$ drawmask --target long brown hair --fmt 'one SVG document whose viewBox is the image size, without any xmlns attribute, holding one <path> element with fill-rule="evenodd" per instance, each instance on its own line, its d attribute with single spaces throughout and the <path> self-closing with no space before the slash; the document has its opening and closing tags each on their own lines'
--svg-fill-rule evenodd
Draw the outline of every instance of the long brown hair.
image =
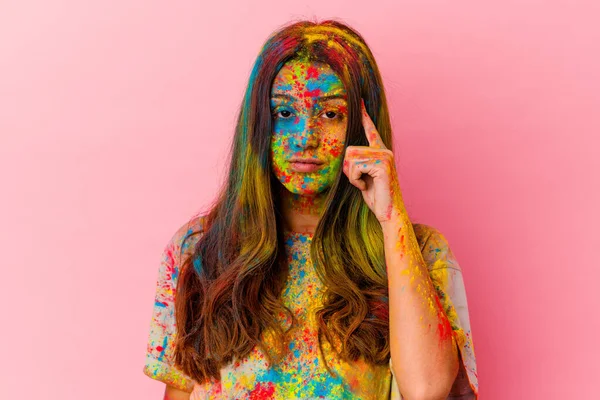
<svg viewBox="0 0 600 400">
<path fill-rule="evenodd" d="M 340 78 L 347 90 L 349 112 L 346 145 L 368 145 L 361 122 L 360 103 L 362 98 L 386 146 L 393 149 L 389 115 L 380 74 L 372 54 L 362 37 L 354 30 L 340 22 L 330 20 L 319 23 L 304 20 L 284 26 L 269 37 L 259 54 L 253 68 L 239 114 L 230 159 L 229 175 L 214 206 L 204 217 L 203 230 L 192 255 L 183 263 L 176 293 L 176 326 L 175 363 L 187 374 L 198 382 L 220 377 L 220 368 L 247 355 L 257 345 L 263 350 L 271 365 L 285 350 L 285 331 L 273 316 L 286 312 L 296 324 L 293 313 L 285 307 L 279 297 L 287 278 L 287 268 L 282 268 L 283 258 L 282 223 L 276 198 L 280 185 L 272 172 L 269 153 L 272 119 L 269 100 L 272 82 L 283 64 L 292 59 L 301 58 L 328 64 Z M 381 226 L 358 192 L 341 172 L 328 192 L 324 210 L 313 237 L 311 251 L 314 268 L 326 289 L 322 308 L 316 311 L 320 346 L 324 336 L 331 344 L 334 337 L 340 339 L 339 357 L 353 361 L 362 356 L 368 362 L 380 365 L 389 361 L 387 282 Z M 264 345 L 261 335 L 267 328 L 275 333 L 280 345 L 275 355 Z"/>
</svg>

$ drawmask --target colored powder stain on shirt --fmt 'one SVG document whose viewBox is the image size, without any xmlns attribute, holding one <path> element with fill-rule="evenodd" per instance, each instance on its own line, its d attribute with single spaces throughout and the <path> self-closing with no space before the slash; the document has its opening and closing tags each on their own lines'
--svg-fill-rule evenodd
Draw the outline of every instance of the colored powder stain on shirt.
<svg viewBox="0 0 600 400">
<path fill-rule="evenodd" d="M 167 348 L 168 341 L 168 337 L 165 336 L 163 343 L 163 345 L 159 347 L 160 351 L 158 358 L 159 361 L 163 359 L 165 353 L 165 349 Z"/>
<path fill-rule="evenodd" d="M 201 235 L 190 235 L 190 231 L 197 233 L 203 231 L 200 217 L 193 219 L 177 231 L 165 249 L 160 266 L 144 371 L 148 376 L 191 393 L 190 400 L 225 399 L 360 399 L 403 400 L 393 376 L 392 364 L 373 365 L 361 359 L 347 363 L 338 358 L 331 345 L 323 338 L 323 353 L 318 349 L 318 327 L 315 312 L 322 304 L 323 286 L 314 269 L 310 254 L 311 234 L 284 232 L 285 251 L 287 256 L 288 278 L 281 294 L 283 304 L 290 309 L 298 322 L 288 333 L 289 346 L 278 364 L 270 365 L 261 349 L 257 345 L 247 356 L 221 367 L 221 381 L 211 378 L 208 382 L 198 383 L 174 366 L 174 340 L 175 330 L 174 297 L 181 260 L 192 252 Z M 444 237 L 433 228 L 418 224 L 413 226 L 438 297 L 438 309 L 443 309 L 451 326 L 437 327 L 444 336 L 452 333 L 459 347 L 462 363 L 461 368 L 453 387 L 454 398 L 472 398 L 457 395 L 478 392 L 476 364 L 463 280 L 460 268 Z M 263 338 L 268 349 L 276 349 L 272 332 L 264 331 Z M 287 329 L 292 320 L 287 313 L 281 313 L 274 318 Z M 323 356 L 335 376 L 327 371 Z M 180 253 L 186 243 L 185 254 Z M 202 268 L 199 263 L 193 267 Z"/>
<path fill-rule="evenodd" d="M 318 326 L 315 316 L 316 309 L 322 305 L 323 284 L 316 274 L 310 256 L 311 234 L 291 232 L 285 232 L 285 247 L 288 264 L 288 279 L 282 294 L 283 303 L 293 312 L 298 321 L 298 325 L 291 328 L 289 335 L 289 351 L 278 364 L 269 366 L 262 351 L 256 348 L 246 357 L 233 365 L 222 367 L 220 383 L 210 383 L 195 386 L 192 399 L 250 398 L 277 399 L 319 398 L 334 399 L 388 399 L 391 382 L 391 375 L 388 364 L 380 365 L 369 365 L 360 359 L 356 362 L 347 363 L 337 358 L 331 345 L 323 338 L 323 354 L 319 351 L 318 336 Z M 276 346 L 268 332 L 262 336 L 268 346 Z M 292 319 L 279 315 L 278 320 L 286 328 Z M 327 358 L 328 365 L 334 372 L 336 376 L 332 376 L 324 366 L 323 355 Z M 216 395 L 217 390 L 222 393 L 220 397 Z"/>
<path fill-rule="evenodd" d="M 268 398 L 272 398 L 273 395 L 275 390 L 274 385 L 271 383 L 266 383 L 264 386 L 262 383 L 258 383 L 256 388 L 249 393 L 249 398 L 253 400 L 255 399 L 258 400 Z"/>
</svg>

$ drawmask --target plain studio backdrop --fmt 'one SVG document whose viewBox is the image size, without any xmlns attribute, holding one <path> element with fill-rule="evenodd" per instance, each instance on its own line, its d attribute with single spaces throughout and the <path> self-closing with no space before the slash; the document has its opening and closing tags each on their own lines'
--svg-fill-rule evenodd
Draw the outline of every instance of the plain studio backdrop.
<svg viewBox="0 0 600 400">
<path fill-rule="evenodd" d="M 0 1 L 0 134 L 2 292 L 0 398 L 53 399 L 160 398 L 164 385 L 142 374 L 160 253 L 175 230 L 198 210 L 210 204 L 226 171 L 225 157 L 231 140 L 235 119 L 253 63 L 266 37 L 286 22 L 299 19 L 339 19 L 358 29 L 371 47 L 382 72 L 394 129 L 400 182 L 411 219 L 437 227 L 447 237 L 464 273 L 482 399 L 530 399 L 597 398 L 599 350 L 599 206 L 600 8 L 597 1 L 479 1 L 473 0 L 233 2 L 111 0 L 61 1 Z"/>
</svg>

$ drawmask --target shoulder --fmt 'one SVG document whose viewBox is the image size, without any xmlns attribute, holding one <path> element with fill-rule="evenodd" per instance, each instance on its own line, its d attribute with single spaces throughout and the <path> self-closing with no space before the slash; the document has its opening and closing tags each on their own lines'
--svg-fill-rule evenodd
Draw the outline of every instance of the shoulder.
<svg viewBox="0 0 600 400">
<path fill-rule="evenodd" d="M 452 267 L 459 269 L 458 264 L 456 262 L 448 241 L 444 234 L 438 229 L 432 226 L 424 224 L 413 224 L 413 229 L 420 247 L 421 252 L 425 261 L 428 265 L 430 269 L 442 267 L 444 263 L 448 267 Z"/>
<path fill-rule="evenodd" d="M 193 251 L 197 243 L 204 232 L 205 222 L 205 215 L 200 213 L 196 213 L 175 230 L 167 244 L 166 250 L 171 253 L 178 265 L 184 255 L 189 256 Z"/>
<path fill-rule="evenodd" d="M 432 243 L 446 242 L 444 235 L 436 228 L 430 225 L 418 223 L 414 223 L 412 226 L 416 237 L 422 251 L 423 251 L 424 247 Z"/>
</svg>

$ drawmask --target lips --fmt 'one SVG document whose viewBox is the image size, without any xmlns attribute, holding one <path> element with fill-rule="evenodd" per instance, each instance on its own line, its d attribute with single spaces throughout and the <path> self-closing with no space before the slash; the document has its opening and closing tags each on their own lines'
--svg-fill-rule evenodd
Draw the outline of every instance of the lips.
<svg viewBox="0 0 600 400">
<path fill-rule="evenodd" d="M 323 164 L 323 161 L 313 158 L 304 158 L 294 157 L 290 159 L 291 164 L 292 163 L 301 163 L 316 164 L 318 165 Z"/>
<path fill-rule="evenodd" d="M 298 172 L 312 172 L 316 171 L 321 168 L 324 162 L 320 160 L 312 158 L 298 158 L 296 157 L 289 160 L 291 169 L 292 169 Z"/>
</svg>

